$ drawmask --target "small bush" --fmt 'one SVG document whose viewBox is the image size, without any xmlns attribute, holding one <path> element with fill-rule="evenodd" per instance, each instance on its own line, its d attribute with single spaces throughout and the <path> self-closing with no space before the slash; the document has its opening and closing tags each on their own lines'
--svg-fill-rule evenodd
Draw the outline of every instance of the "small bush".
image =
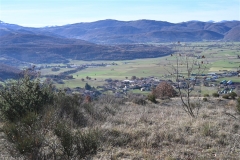
<svg viewBox="0 0 240 160">
<path fill-rule="evenodd" d="M 62 146 L 64 154 L 63 157 L 67 157 L 69 159 L 76 159 L 74 158 L 81 159 L 85 158 L 89 155 L 96 154 L 100 143 L 99 142 L 99 133 L 101 133 L 97 130 L 91 130 L 84 132 L 77 131 L 74 135 L 67 126 L 63 123 L 59 123 L 56 127 L 54 131 L 55 131 L 55 133 L 58 137 Z"/>
<path fill-rule="evenodd" d="M 237 101 L 236 109 L 239 114 L 240 114 L 240 98 L 238 98 Z"/>
<path fill-rule="evenodd" d="M 227 94 L 225 95 L 223 95 L 222 98 L 227 99 L 229 99 L 229 95 Z"/>
<path fill-rule="evenodd" d="M 177 93 L 174 89 L 171 84 L 170 84 L 165 81 L 164 81 L 160 83 L 152 92 L 153 95 L 158 98 L 167 97 L 174 97 L 178 94 Z"/>
<path fill-rule="evenodd" d="M 13 143 L 15 146 L 15 147 L 19 152 L 20 153 L 26 155 L 31 155 L 32 158 L 33 156 L 33 159 L 37 158 L 40 147 L 41 148 L 43 141 L 43 136 L 41 133 L 39 125 L 38 117 L 35 113 L 31 112 L 30 112 L 17 123 L 9 122 L 5 123 L 3 130 L 7 137 L 9 141 Z"/>
<path fill-rule="evenodd" d="M 201 102 L 194 102 L 196 103 L 192 102 L 191 101 L 190 106 L 192 109 L 199 108 L 201 104 L 199 103 Z"/>
<path fill-rule="evenodd" d="M 236 107 L 237 113 L 239 113 L 240 115 L 240 105 L 239 103 Z"/>
<path fill-rule="evenodd" d="M 0 104 L 0 110 L 2 115 L 1 115 L 3 119 L 13 122 L 13 121 L 17 121 L 23 117 L 29 112 L 34 112 L 39 113 L 43 111 L 44 107 L 48 105 L 53 103 L 54 96 L 53 92 L 53 88 L 51 84 L 45 83 L 40 83 L 40 79 L 38 78 L 33 79 L 26 73 L 23 78 L 20 79 L 16 82 L 6 84 L 5 87 L 0 89 L 0 97 L 1 95 Z"/>
<path fill-rule="evenodd" d="M 144 96 L 140 95 L 134 95 L 132 94 L 128 97 L 130 101 L 136 104 L 141 105 L 145 105 L 146 103 L 145 99 L 146 99 Z"/>
<path fill-rule="evenodd" d="M 156 98 L 154 94 L 149 94 L 147 98 L 148 100 L 154 103 L 156 103 L 156 101 L 157 103 Z"/>
<path fill-rule="evenodd" d="M 99 141 L 99 131 L 97 130 L 90 130 L 86 132 L 77 132 L 75 135 L 76 146 L 78 158 L 82 159 L 84 158 L 88 155 L 96 154 L 100 144 Z"/>
<path fill-rule="evenodd" d="M 237 100 L 238 104 L 240 104 L 240 96 Z"/>
<path fill-rule="evenodd" d="M 112 145 L 115 146 L 120 146 L 118 147 L 125 146 L 126 146 L 131 143 L 133 139 L 131 138 L 133 138 L 131 134 L 127 132 L 124 132 L 120 130 L 114 128 L 112 129 L 108 129 L 103 131 L 103 134 L 101 138 L 101 141 L 106 141 Z"/>
<path fill-rule="evenodd" d="M 211 134 L 212 133 L 210 124 L 204 123 L 206 124 L 203 124 L 201 132 L 202 132 L 202 135 L 206 136 L 210 136 Z"/>
<path fill-rule="evenodd" d="M 55 107 L 56 107 L 59 113 L 57 115 L 59 119 L 63 119 L 61 118 L 66 117 L 70 118 L 74 125 L 83 127 L 86 126 L 87 122 L 87 120 L 84 115 L 83 112 L 80 107 L 84 106 L 83 105 L 84 100 L 83 96 L 77 95 L 68 95 L 64 93 L 59 93 L 55 101 L 56 101 Z"/>
<path fill-rule="evenodd" d="M 209 97 L 209 94 L 204 94 L 204 97 Z"/>
<path fill-rule="evenodd" d="M 118 106 L 122 104 L 124 104 L 124 98 L 116 98 L 115 96 L 107 94 L 108 95 L 103 95 L 99 96 L 97 102 L 98 104 L 102 104 L 107 105 L 105 104 L 111 105 Z"/>
<path fill-rule="evenodd" d="M 212 94 L 213 97 L 219 97 L 219 94 L 215 92 L 215 93 Z"/>
<path fill-rule="evenodd" d="M 146 105 L 146 101 L 145 100 L 141 98 L 136 98 L 138 99 L 134 99 L 133 103 L 140 105 Z"/>
<path fill-rule="evenodd" d="M 207 102 L 205 101 L 207 101 L 209 100 L 205 97 L 204 96 L 203 101 Z"/>
<path fill-rule="evenodd" d="M 68 157 L 68 159 L 74 155 L 74 150 L 73 145 L 74 141 L 74 137 L 69 128 L 68 129 L 64 123 L 58 123 L 54 131 L 56 135 L 57 135 L 60 140 L 60 142 L 62 146 L 64 154 Z"/>
<path fill-rule="evenodd" d="M 238 95 L 234 92 L 232 92 L 228 95 L 232 98 L 230 99 L 235 99 L 237 96 Z"/>
</svg>

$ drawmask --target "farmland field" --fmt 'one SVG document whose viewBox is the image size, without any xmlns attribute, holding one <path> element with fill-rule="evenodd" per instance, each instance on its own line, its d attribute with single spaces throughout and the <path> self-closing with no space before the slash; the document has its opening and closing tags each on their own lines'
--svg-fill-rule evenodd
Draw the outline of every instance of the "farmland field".
<svg viewBox="0 0 240 160">
<path fill-rule="evenodd" d="M 58 87 L 68 87 L 73 88 L 78 86 L 83 87 L 87 83 L 93 86 L 103 85 L 105 83 L 104 79 L 110 78 L 120 80 L 129 79 L 133 76 L 139 77 L 146 77 L 153 76 L 162 79 L 170 79 L 167 75 L 169 74 L 166 69 L 168 69 L 172 65 L 176 65 L 176 58 L 169 56 L 157 58 L 139 59 L 134 60 L 114 61 L 86 61 L 70 60 L 70 64 L 80 65 L 87 64 L 95 63 L 99 64 L 104 63 L 114 63 L 118 65 L 108 65 L 104 68 L 103 66 L 88 68 L 69 75 L 72 75 L 74 79 L 64 80 L 65 84 L 57 84 Z M 196 42 L 194 43 L 182 43 L 182 45 L 173 47 L 174 50 L 176 50 L 176 54 L 180 53 L 184 55 L 193 53 L 196 55 L 205 57 L 205 59 L 201 59 L 198 61 L 204 61 L 206 68 L 203 73 L 215 72 L 232 71 L 236 71 L 240 69 L 240 59 L 237 58 L 238 54 L 240 56 L 240 42 L 229 43 L 231 42 Z M 73 70 L 70 68 L 65 68 L 53 73 L 50 69 L 42 69 L 42 75 L 53 74 L 58 74 L 64 71 Z M 183 75 L 185 74 L 185 64 L 180 64 L 179 68 Z M 239 82 L 239 77 L 231 77 L 232 81 Z M 86 79 L 86 76 L 91 77 L 91 81 Z M 152 45 L 158 45 L 157 43 Z M 84 79 L 84 81 L 81 80 Z"/>
</svg>

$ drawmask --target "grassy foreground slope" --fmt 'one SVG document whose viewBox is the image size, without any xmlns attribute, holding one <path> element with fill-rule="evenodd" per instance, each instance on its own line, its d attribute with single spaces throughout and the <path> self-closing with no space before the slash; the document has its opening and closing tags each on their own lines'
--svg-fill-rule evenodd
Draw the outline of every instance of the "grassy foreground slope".
<svg viewBox="0 0 240 160">
<path fill-rule="evenodd" d="M 105 97 L 97 102 L 92 102 L 90 106 L 92 106 L 92 116 L 85 114 L 88 123 L 83 127 L 74 127 L 68 126 L 68 132 L 75 132 L 76 130 L 87 131 L 96 128 L 100 131 L 99 147 L 96 154 L 90 156 L 89 159 L 160 159 L 171 160 L 200 159 L 204 160 L 217 159 L 229 159 L 236 160 L 240 158 L 240 131 L 239 120 L 240 116 L 236 113 L 235 108 L 236 101 L 232 100 L 226 100 L 218 98 L 211 98 L 206 102 L 201 102 L 205 105 L 200 111 L 198 118 L 192 119 L 185 114 L 180 106 L 180 102 L 178 98 L 167 100 L 158 100 L 159 104 L 153 104 L 149 102 L 145 105 L 140 105 L 133 103 L 129 98 L 129 102 L 125 102 L 120 104 L 118 100 Z M 4 139 L 6 139 L 1 128 L 1 140 L 0 151 L 2 158 L 11 158 L 7 148 L 12 145 Z M 96 108 L 101 111 L 96 114 Z M 56 139 L 55 142 L 59 143 Z"/>
<path fill-rule="evenodd" d="M 236 160 L 240 158 L 240 127 L 239 123 L 240 119 L 240 99 L 235 100 L 236 96 L 231 96 L 233 99 L 227 99 L 208 97 L 200 98 L 190 97 L 190 102 L 193 109 L 199 104 L 194 100 L 198 99 L 201 105 L 197 117 L 191 118 L 182 108 L 182 104 L 179 97 L 168 99 L 158 99 L 156 103 L 152 103 L 144 96 L 129 94 L 123 98 L 119 98 L 109 95 L 104 95 L 92 100 L 90 96 L 72 95 L 67 94 L 63 91 L 59 91 L 55 92 L 54 86 L 48 81 L 42 84 L 39 78 L 33 79 L 26 74 L 23 78 L 15 82 L 4 85 L 0 89 L 0 159 L 29 159 L 33 160 L 38 159 L 99 159 L 167 159 L 180 160 L 191 159 L 231 159 Z"/>
</svg>

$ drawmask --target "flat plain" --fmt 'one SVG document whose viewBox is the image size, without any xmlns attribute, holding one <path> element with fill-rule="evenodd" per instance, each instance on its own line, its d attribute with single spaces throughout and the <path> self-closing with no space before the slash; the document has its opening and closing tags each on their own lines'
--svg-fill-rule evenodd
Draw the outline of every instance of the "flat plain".
<svg viewBox="0 0 240 160">
<path fill-rule="evenodd" d="M 132 76 L 135 76 L 139 78 L 143 77 L 148 77 L 152 76 L 164 80 L 175 80 L 169 75 L 168 71 L 172 65 L 176 65 L 176 59 L 172 56 L 164 56 L 166 57 L 154 58 L 141 59 L 118 61 L 88 61 L 70 60 L 69 64 L 80 65 L 95 63 L 96 64 L 106 63 L 109 64 L 114 63 L 118 65 L 111 65 L 87 68 L 72 74 L 73 79 L 64 80 L 64 84 L 56 84 L 56 86 L 62 88 L 67 87 L 71 88 L 80 87 L 84 87 L 86 83 L 90 84 L 90 85 L 95 87 L 100 86 L 106 83 L 105 80 L 109 78 L 117 80 L 131 79 Z M 212 72 L 221 73 L 231 71 L 236 71 L 240 69 L 240 59 L 237 57 L 240 56 L 240 42 L 202 42 L 184 43 L 184 42 L 179 45 L 168 43 L 164 44 L 175 50 L 175 54 L 180 54 L 188 56 L 192 54 L 197 55 L 200 57 L 204 56 L 204 59 L 199 58 L 199 62 L 203 61 L 206 68 L 203 72 L 205 74 Z M 59 71 L 55 72 L 51 71 L 52 70 L 48 68 L 41 70 L 43 76 L 51 74 L 56 75 L 62 72 L 75 69 L 73 68 L 64 68 Z M 217 83 L 223 80 L 223 79 L 230 80 L 230 79 L 234 82 L 240 82 L 240 78 L 236 76 L 232 77 L 221 78 L 217 79 Z M 186 64 L 179 64 L 179 70 L 182 71 L 181 75 L 186 75 Z M 207 87 L 203 87 L 203 93 L 210 93 L 215 92 Z M 134 90 L 133 93 L 139 93 L 138 91 Z M 90 80 L 86 78 L 87 76 L 92 78 Z M 62 64 L 50 64 L 53 65 L 64 65 Z M 155 45 L 160 45 L 156 43 Z"/>
</svg>

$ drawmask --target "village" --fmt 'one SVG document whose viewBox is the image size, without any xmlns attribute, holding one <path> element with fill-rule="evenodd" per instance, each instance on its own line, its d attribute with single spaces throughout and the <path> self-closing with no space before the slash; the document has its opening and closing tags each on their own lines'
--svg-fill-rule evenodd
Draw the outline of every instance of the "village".
<svg viewBox="0 0 240 160">
<path fill-rule="evenodd" d="M 87 82 L 84 88 L 76 87 L 72 89 L 68 87 L 63 88 L 67 94 L 78 94 L 87 95 L 92 97 L 96 97 L 102 94 L 112 94 L 116 97 L 123 97 L 130 93 L 138 90 L 139 94 L 148 92 L 150 93 L 157 85 L 163 81 L 166 81 L 174 87 L 175 89 L 194 90 L 200 94 L 201 91 L 198 86 L 211 87 L 219 94 L 225 94 L 240 90 L 240 83 L 234 82 L 231 79 L 231 77 L 240 76 L 239 70 L 238 72 L 230 71 L 232 72 L 211 73 L 199 75 L 192 74 L 190 78 L 184 78 L 180 75 L 178 80 L 173 80 L 173 78 L 166 79 L 166 74 L 162 79 L 152 76 L 143 78 L 139 78 L 133 75 L 129 80 L 127 76 L 125 80 L 118 80 L 109 78 L 105 80 L 104 85 L 95 87 L 90 86 Z M 225 80 L 219 82 L 217 78 L 225 78 Z M 85 79 L 94 81 L 90 76 Z"/>
</svg>

